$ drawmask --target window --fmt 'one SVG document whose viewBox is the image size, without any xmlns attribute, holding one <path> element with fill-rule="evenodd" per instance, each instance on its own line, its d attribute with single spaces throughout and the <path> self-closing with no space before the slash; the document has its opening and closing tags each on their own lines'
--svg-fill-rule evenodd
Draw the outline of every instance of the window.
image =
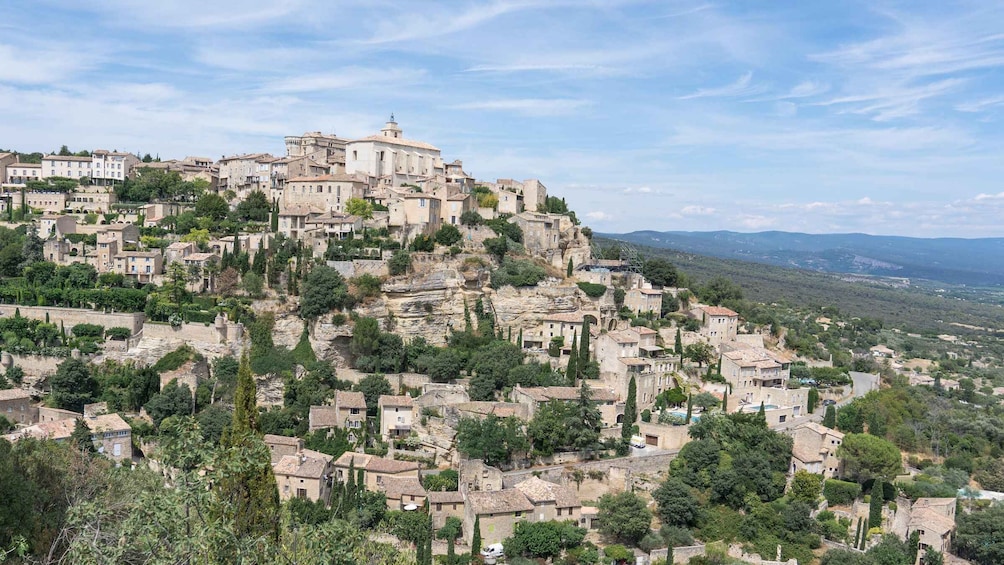
<svg viewBox="0 0 1004 565">
<path fill-rule="evenodd" d="M 441 503 L 437 503 L 436 506 L 436 511 L 442 511 L 442 505 Z"/>
<path fill-rule="evenodd" d="M 522 516 L 523 512 L 521 511 L 516 511 L 515 513 L 515 517 L 518 518 Z"/>
<path fill-rule="evenodd" d="M 306 499 L 307 495 L 306 489 L 298 489 L 300 488 L 296 489 L 296 494 L 297 498 Z"/>
</svg>

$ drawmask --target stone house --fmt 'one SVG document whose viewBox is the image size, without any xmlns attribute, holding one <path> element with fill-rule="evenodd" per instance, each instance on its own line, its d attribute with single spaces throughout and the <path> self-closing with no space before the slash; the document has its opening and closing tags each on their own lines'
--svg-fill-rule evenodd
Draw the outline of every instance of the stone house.
<svg viewBox="0 0 1004 565">
<path fill-rule="evenodd" d="M 544 481 L 536 477 L 530 477 L 511 488 L 494 491 L 467 491 L 464 509 L 464 536 L 469 544 L 473 537 L 475 519 L 479 520 L 483 546 L 498 543 L 513 535 L 515 523 L 522 521 L 534 522 L 554 520 L 574 520 L 577 525 L 580 520 L 581 505 L 573 489 Z"/>
<path fill-rule="evenodd" d="M 409 396 L 381 395 L 378 400 L 378 412 L 380 420 L 380 436 L 385 440 L 401 439 L 407 437 L 411 432 L 414 415 L 414 400 Z"/>
<path fill-rule="evenodd" d="M 624 302 L 624 306 L 634 313 L 639 314 L 652 313 L 657 317 L 661 315 L 662 301 L 663 290 L 648 288 L 633 288 L 626 291 Z"/>
<path fill-rule="evenodd" d="M 179 242 L 170 243 L 164 250 L 164 262 L 169 265 L 174 262 L 183 262 L 184 258 L 194 253 L 198 252 L 198 248 L 195 242 Z"/>
<path fill-rule="evenodd" d="M 709 306 L 701 305 L 691 310 L 691 316 L 701 322 L 699 334 L 706 338 L 710 344 L 716 346 L 722 343 L 735 340 L 738 329 L 738 314 L 730 309 L 719 306 Z"/>
<path fill-rule="evenodd" d="M 579 387 L 563 387 L 559 386 L 537 387 L 522 387 L 517 384 L 510 394 L 512 401 L 526 406 L 528 411 L 528 419 L 532 419 L 540 406 L 552 401 L 567 402 L 577 402 L 580 392 Z M 612 390 L 592 387 L 591 392 L 591 400 L 596 403 L 602 417 L 602 422 L 605 427 L 615 426 L 623 415 L 623 405 L 618 403 L 618 397 Z"/>
<path fill-rule="evenodd" d="M 222 158 L 218 162 L 218 184 L 216 189 L 220 192 L 233 191 L 240 199 L 244 199 L 249 193 L 255 190 L 264 190 L 271 185 L 271 162 L 276 159 L 269 154 L 262 153 L 231 156 Z"/>
<path fill-rule="evenodd" d="M 160 275 L 163 271 L 163 257 L 159 252 L 131 251 L 120 251 L 114 258 L 114 267 L 111 271 L 133 278 L 142 283 L 152 282 L 155 276 Z"/>
<path fill-rule="evenodd" d="M 419 478 L 415 477 L 388 477 L 383 479 L 380 486 L 380 490 L 385 494 L 387 507 L 390 510 L 404 510 L 407 506 L 412 505 L 421 508 L 424 504 L 428 493 L 423 487 Z"/>
<path fill-rule="evenodd" d="M 333 463 L 336 481 L 347 482 L 349 469 L 352 468 L 357 472 L 362 469 L 364 478 L 363 483 L 368 490 L 375 491 L 380 490 L 384 480 L 391 478 L 402 478 L 407 477 L 420 478 L 419 464 L 415 462 L 401 461 L 378 457 L 373 455 L 350 452 L 346 452 Z"/>
<path fill-rule="evenodd" d="M 459 491 L 431 491 L 426 494 L 429 504 L 429 509 L 433 522 L 433 528 L 437 530 L 441 528 L 445 525 L 447 518 L 454 517 L 463 521 L 465 508 L 465 496 Z"/>
<path fill-rule="evenodd" d="M 807 422 L 790 429 L 787 433 L 793 437 L 792 457 L 790 470 L 792 474 L 798 471 L 803 470 L 829 478 L 836 478 L 841 475 L 842 465 L 836 454 L 838 448 L 842 443 L 844 434 L 814 422 Z"/>
<path fill-rule="evenodd" d="M 622 330 L 603 333 L 595 341 L 596 359 L 600 366 L 600 377 L 604 384 L 610 388 L 622 399 L 626 399 L 630 379 L 635 377 L 637 392 L 637 399 L 639 406 L 645 406 L 653 402 L 658 394 L 675 386 L 672 374 L 677 368 L 675 358 L 667 354 L 663 348 L 657 345 L 658 332 L 642 326 L 637 326 Z"/>
<path fill-rule="evenodd" d="M 336 391 L 332 406 L 311 406 L 309 413 L 309 431 L 313 432 L 322 429 L 340 428 L 354 430 L 361 428 L 366 421 L 366 407 L 364 395 L 360 392 L 346 391 Z"/>
<path fill-rule="evenodd" d="M 329 498 L 333 472 L 332 459 L 330 455 L 307 449 L 300 449 L 294 453 L 280 456 L 278 461 L 273 463 L 273 472 L 275 476 L 281 501 L 295 497 L 309 500 L 313 502 L 322 501 L 326 502 Z"/>
<path fill-rule="evenodd" d="M 34 424 L 38 421 L 38 408 L 33 406 L 31 396 L 26 390 L 20 389 L 7 389 L 5 390 L 0 390 L 0 415 L 7 419 L 11 424 L 26 426 Z"/>
<path fill-rule="evenodd" d="M 287 237 L 293 239 L 301 239 L 304 235 L 307 225 L 308 220 L 313 217 L 320 216 L 322 212 L 318 209 L 305 206 L 291 206 L 281 210 L 278 214 L 278 231 Z"/>
<path fill-rule="evenodd" d="M 36 230 L 38 237 L 42 239 L 46 239 L 52 236 L 60 238 L 66 235 L 76 233 L 76 218 L 72 216 L 68 215 L 45 214 L 39 220 Z"/>
<path fill-rule="evenodd" d="M 577 339 L 581 338 L 584 322 L 584 313 L 580 311 L 573 312 L 562 312 L 550 313 L 542 317 L 539 333 L 535 335 L 529 332 L 524 335 L 523 345 L 527 348 L 547 348 L 554 338 L 563 338 L 561 352 L 563 356 L 570 353 L 573 337 Z M 593 328 L 597 324 L 592 323 Z"/>
<path fill-rule="evenodd" d="M 29 163 L 11 163 L 7 165 L 4 175 L 1 180 L 6 184 L 17 185 L 24 185 L 31 180 L 41 180 L 42 165 Z M 19 200 L 14 201 L 19 203 Z"/>
<path fill-rule="evenodd" d="M 734 390 L 770 387 L 775 388 L 785 388 L 790 376 L 790 361 L 787 357 L 764 348 L 752 347 L 738 347 L 722 353 L 721 364 L 721 374 L 732 386 Z"/>
<path fill-rule="evenodd" d="M 106 414 L 93 417 L 85 417 L 81 414 L 69 412 L 72 417 L 64 417 L 57 420 L 44 421 L 18 430 L 1 437 L 13 442 L 25 437 L 32 437 L 38 439 L 50 439 L 57 442 L 67 441 L 75 429 L 77 420 L 82 420 L 91 432 L 91 439 L 97 451 L 117 463 L 130 461 L 132 456 L 131 427 L 117 414 Z"/>
<path fill-rule="evenodd" d="M 441 219 L 443 224 L 460 225 L 462 215 L 467 212 L 476 210 L 477 202 L 473 194 L 467 193 L 457 193 L 448 196 L 442 199 L 441 210 Z"/>
<path fill-rule="evenodd" d="M 913 504 L 910 510 L 910 518 L 906 534 L 907 539 L 915 530 L 920 534 L 919 549 L 916 564 L 923 565 L 923 558 L 927 549 L 931 548 L 943 554 L 947 554 L 956 525 L 956 514 L 957 498 L 918 498 Z"/>
<path fill-rule="evenodd" d="M 308 207 L 330 212 L 345 213 L 345 203 L 352 198 L 363 198 L 367 187 L 366 180 L 362 176 L 340 173 L 320 176 L 295 177 L 288 180 L 281 191 L 281 209 L 296 207 Z"/>
<path fill-rule="evenodd" d="M 299 438 L 269 434 L 265 434 L 263 440 L 267 447 L 269 448 L 273 465 L 277 463 L 284 456 L 294 455 L 303 449 L 303 440 Z"/>
<path fill-rule="evenodd" d="M 433 235 L 442 225 L 442 201 L 431 194 L 421 193 L 405 193 L 401 198 L 391 202 L 389 206 L 390 213 L 389 218 L 389 225 L 393 227 L 406 227 L 411 232 L 416 230 L 427 235 Z"/>
</svg>

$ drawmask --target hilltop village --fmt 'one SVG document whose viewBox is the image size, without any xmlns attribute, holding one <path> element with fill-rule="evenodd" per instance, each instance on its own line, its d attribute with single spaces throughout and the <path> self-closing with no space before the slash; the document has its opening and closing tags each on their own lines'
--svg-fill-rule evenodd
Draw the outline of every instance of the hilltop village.
<svg viewBox="0 0 1004 565">
<path fill-rule="evenodd" d="M 382 130 L 360 140 L 313 132 L 285 138 L 286 155 L 253 154 L 165 161 L 107 149 L 39 155 L 0 153 L 0 332 L 3 336 L 0 423 L 9 450 L 41 449 L 49 439 L 132 474 L 148 473 L 174 493 L 210 492 L 245 472 L 209 455 L 217 446 L 265 455 L 263 500 L 278 497 L 289 525 L 352 524 L 353 559 L 408 563 L 549 559 L 564 563 L 811 563 L 829 550 L 855 559 L 898 550 L 911 565 L 949 557 L 956 528 L 956 489 L 915 487 L 934 476 L 937 485 L 954 484 L 947 439 L 929 455 L 927 430 L 908 430 L 903 416 L 872 416 L 880 394 L 938 394 L 943 402 L 969 395 L 968 406 L 997 404 L 993 382 L 963 377 L 955 350 L 939 363 L 918 363 L 888 345 L 902 336 L 834 312 L 813 313 L 802 326 L 740 311 L 741 290 L 721 279 L 698 285 L 665 260 L 596 246 L 591 230 L 539 179 L 477 179 L 430 143 L 408 139 L 392 115 Z M 122 508 L 106 504 L 93 515 L 73 514 L 69 526 L 30 525 L 44 539 L 26 553 L 99 551 L 84 542 L 103 512 Z M 968 453 L 968 473 L 986 473 L 985 487 L 1001 475 L 985 444 Z M 100 551 L 139 551 L 124 520 L 102 541 Z"/>
</svg>

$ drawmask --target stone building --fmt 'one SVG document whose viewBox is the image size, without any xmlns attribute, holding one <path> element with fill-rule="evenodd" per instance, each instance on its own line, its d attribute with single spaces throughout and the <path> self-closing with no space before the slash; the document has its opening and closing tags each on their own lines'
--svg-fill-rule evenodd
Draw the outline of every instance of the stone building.
<svg viewBox="0 0 1004 565">
<path fill-rule="evenodd" d="M 26 426 L 34 424 L 38 421 L 38 408 L 33 405 L 31 396 L 26 390 L 20 389 L 7 389 L 5 390 L 0 390 L 0 415 L 7 419 L 11 424 Z"/>
<path fill-rule="evenodd" d="M 359 173 L 371 179 L 370 185 L 400 186 L 404 184 L 416 184 L 429 177 L 445 172 L 440 150 L 431 144 L 404 138 L 402 131 L 392 116 L 379 134 L 346 142 L 345 172 L 350 173 Z"/>
<path fill-rule="evenodd" d="M 822 475 L 826 478 L 838 478 L 841 474 L 842 468 L 841 461 L 837 458 L 836 453 L 844 438 L 844 434 L 814 422 L 809 422 L 799 425 L 787 432 L 793 437 L 793 445 L 790 472 L 794 473 L 801 470 Z"/>
</svg>

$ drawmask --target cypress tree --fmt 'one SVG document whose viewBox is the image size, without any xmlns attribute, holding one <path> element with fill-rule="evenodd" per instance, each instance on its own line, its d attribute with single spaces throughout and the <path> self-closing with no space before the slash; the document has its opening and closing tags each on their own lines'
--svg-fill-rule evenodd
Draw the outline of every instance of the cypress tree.
<svg viewBox="0 0 1004 565">
<path fill-rule="evenodd" d="M 510 342 L 511 344 L 512 340 L 512 330 L 511 326 L 508 326 L 507 333 L 507 337 L 506 341 Z"/>
<path fill-rule="evenodd" d="M 570 386 L 574 386 L 576 380 L 579 372 L 578 361 L 578 354 L 576 344 L 576 338 L 573 332 L 573 338 L 566 370 L 566 379 Z"/>
<path fill-rule="evenodd" d="M 683 351 L 681 330 L 678 326 L 675 338 L 674 349 L 674 353 L 682 356 Z"/>
<path fill-rule="evenodd" d="M 473 534 L 471 546 L 471 555 L 472 559 L 479 555 L 481 550 L 482 540 L 480 530 L 480 517 L 477 515 L 473 527 Z"/>
<path fill-rule="evenodd" d="M 882 524 L 882 517 L 883 499 L 884 497 L 882 479 L 875 479 L 872 489 L 869 510 L 869 519 L 868 528 L 881 528 Z"/>
<path fill-rule="evenodd" d="M 762 400 L 758 412 L 758 416 L 761 420 L 766 421 L 765 406 L 765 404 Z"/>
<path fill-rule="evenodd" d="M 635 377 L 631 377 L 628 386 L 628 391 L 625 406 L 624 415 L 621 432 L 622 440 L 629 441 L 633 433 L 633 428 L 637 415 L 637 408 L 636 399 L 637 389 Z"/>
<path fill-rule="evenodd" d="M 728 388 L 727 386 L 723 394 L 722 407 L 723 412 L 727 413 L 728 405 Z"/>
<path fill-rule="evenodd" d="M 246 352 L 242 357 L 239 367 L 232 422 L 221 438 L 221 459 L 216 466 L 221 515 L 233 522 L 234 530 L 240 537 L 266 537 L 277 543 L 280 531 L 280 508 L 277 484 L 272 471 L 270 453 L 259 435 L 258 414 L 256 403 L 256 388 Z"/>
<path fill-rule="evenodd" d="M 521 327 L 519 331 L 517 346 L 521 349 L 523 348 L 523 330 Z"/>
<path fill-rule="evenodd" d="M 836 413 L 834 405 L 828 405 L 826 409 L 822 423 L 823 426 L 830 428 L 835 428 L 836 422 Z"/>
<path fill-rule="evenodd" d="M 90 454 L 97 453 L 93 443 L 91 431 L 81 418 L 76 419 L 74 429 L 70 437 L 70 443 L 82 452 Z"/>
<path fill-rule="evenodd" d="M 687 402 L 686 419 L 686 423 L 689 424 L 691 423 L 692 415 L 692 393 L 688 393 Z"/>
<path fill-rule="evenodd" d="M 567 265 L 566 276 L 566 277 L 570 277 L 572 276 L 573 268 L 574 268 L 572 259 L 570 258 Z"/>
<path fill-rule="evenodd" d="M 274 199 L 272 212 L 270 216 L 270 228 L 273 233 L 278 233 L 278 214 L 279 210 L 278 199 Z"/>
<path fill-rule="evenodd" d="M 588 363 L 590 359 L 589 347 L 590 343 L 590 324 L 587 318 L 583 323 L 583 334 L 580 339 L 579 356 L 579 362 L 580 372 L 584 369 L 586 363 Z"/>
</svg>

